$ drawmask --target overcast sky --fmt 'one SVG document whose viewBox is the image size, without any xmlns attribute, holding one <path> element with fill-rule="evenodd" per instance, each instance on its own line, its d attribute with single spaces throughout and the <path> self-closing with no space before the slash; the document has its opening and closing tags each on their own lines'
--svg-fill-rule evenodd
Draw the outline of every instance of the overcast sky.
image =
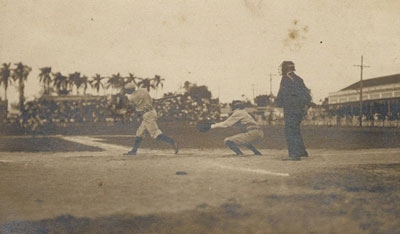
<svg viewBox="0 0 400 234">
<path fill-rule="evenodd" d="M 394 0 L 234 0 L 160 0 L 156 1 L 144 0 L 0 0 L 0 63 L 9 62 L 13 63 L 22 62 L 33 68 L 30 75 L 26 93 L 32 97 L 39 94 L 37 74 L 40 67 L 49 66 L 56 72 L 67 74 L 78 71 L 90 77 L 97 73 L 106 76 L 120 72 L 123 76 L 132 73 L 140 77 L 152 77 L 156 74 L 166 79 L 163 92 L 176 91 L 185 80 L 209 87 L 215 97 L 219 96 L 222 101 L 240 99 L 243 94 L 252 99 L 254 95 L 270 93 L 270 74 L 273 74 L 272 91 L 275 95 L 279 87 L 278 67 L 283 60 L 291 60 L 295 62 L 298 74 L 312 91 L 313 99 L 317 103 L 331 92 L 337 91 L 360 79 L 360 68 L 353 66 L 359 63 L 362 54 L 365 62 L 364 79 L 400 73 L 400 1 Z M 16 89 L 10 87 L 9 96 L 16 97 Z"/>
</svg>

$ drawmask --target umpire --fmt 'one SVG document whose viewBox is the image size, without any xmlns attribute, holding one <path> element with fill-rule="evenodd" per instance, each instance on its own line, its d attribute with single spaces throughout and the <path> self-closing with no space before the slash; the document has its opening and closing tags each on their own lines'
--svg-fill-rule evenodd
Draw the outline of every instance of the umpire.
<svg viewBox="0 0 400 234">
<path fill-rule="evenodd" d="M 300 130 L 300 125 L 303 118 L 306 114 L 311 100 L 310 90 L 305 85 L 303 79 L 298 76 L 294 73 L 295 69 L 295 64 L 291 61 L 285 61 L 281 64 L 282 80 L 281 78 L 280 88 L 275 103 L 277 107 L 282 107 L 284 112 L 285 130 L 285 135 L 288 147 L 289 157 L 282 160 L 286 161 L 288 160 L 297 161 L 302 157 L 309 157 L 305 147 Z"/>
</svg>

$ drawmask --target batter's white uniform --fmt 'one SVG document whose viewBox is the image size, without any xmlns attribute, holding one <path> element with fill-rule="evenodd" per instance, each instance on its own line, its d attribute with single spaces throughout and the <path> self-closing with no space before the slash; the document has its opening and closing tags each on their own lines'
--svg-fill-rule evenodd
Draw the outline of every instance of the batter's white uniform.
<svg viewBox="0 0 400 234">
<path fill-rule="evenodd" d="M 146 130 L 152 138 L 155 139 L 163 133 L 159 128 L 157 124 L 157 114 L 152 105 L 153 101 L 147 89 L 141 88 L 132 93 L 132 94 L 128 96 L 128 100 L 134 104 L 136 111 L 143 114 L 143 119 L 136 133 L 136 137 L 144 137 Z"/>
</svg>

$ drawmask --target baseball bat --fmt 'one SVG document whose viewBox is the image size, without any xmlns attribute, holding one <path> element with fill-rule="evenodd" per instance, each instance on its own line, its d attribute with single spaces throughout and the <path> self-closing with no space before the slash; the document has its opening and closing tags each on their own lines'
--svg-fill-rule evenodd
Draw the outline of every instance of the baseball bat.
<svg viewBox="0 0 400 234">
<path fill-rule="evenodd" d="M 154 102 L 156 102 L 169 99 L 173 99 L 174 98 L 184 96 L 182 94 L 178 94 L 178 95 L 171 96 L 155 99 L 154 98 Z"/>
</svg>

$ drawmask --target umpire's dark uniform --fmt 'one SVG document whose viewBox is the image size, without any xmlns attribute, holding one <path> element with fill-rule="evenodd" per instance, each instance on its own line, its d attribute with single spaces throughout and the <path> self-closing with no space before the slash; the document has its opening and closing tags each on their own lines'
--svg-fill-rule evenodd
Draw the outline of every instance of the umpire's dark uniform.
<svg viewBox="0 0 400 234">
<path fill-rule="evenodd" d="M 307 157 L 308 155 L 300 131 L 300 125 L 304 115 L 306 114 L 307 107 L 311 101 L 310 91 L 305 85 L 302 79 L 294 73 L 294 63 L 289 61 L 282 62 L 282 78 L 279 91 L 275 103 L 279 107 L 283 107 L 285 124 L 285 135 L 288 147 L 289 158 L 283 160 L 300 160 L 300 157 Z"/>
</svg>

